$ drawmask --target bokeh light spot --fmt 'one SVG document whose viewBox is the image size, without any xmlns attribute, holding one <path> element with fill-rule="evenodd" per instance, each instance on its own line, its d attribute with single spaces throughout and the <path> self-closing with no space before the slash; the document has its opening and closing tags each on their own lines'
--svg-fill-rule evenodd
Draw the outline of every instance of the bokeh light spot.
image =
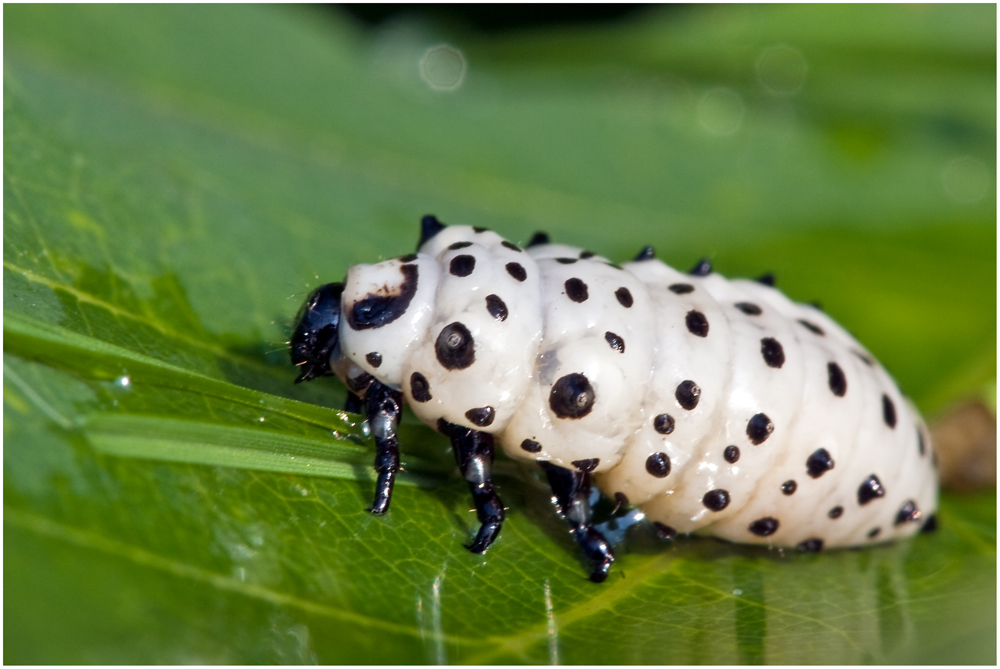
<svg viewBox="0 0 1000 669">
<path fill-rule="evenodd" d="M 948 162 L 942 171 L 942 185 L 949 198 L 961 204 L 972 204 L 981 200 L 986 195 L 991 179 L 988 168 L 982 161 L 967 155 L 962 155 Z"/>
<path fill-rule="evenodd" d="M 421 77 L 433 91 L 453 91 L 459 88 L 463 83 L 467 67 L 465 56 L 459 49 L 446 44 L 441 44 L 428 49 L 419 61 L 419 68 Z"/>
<path fill-rule="evenodd" d="M 728 88 L 715 88 L 704 93 L 696 106 L 696 115 L 698 122 L 704 130 L 710 134 L 718 136 L 727 136 L 735 134 L 741 127 L 745 110 L 744 102 L 739 94 Z"/>
<path fill-rule="evenodd" d="M 758 79 L 764 88 L 769 92 L 776 95 L 792 95 L 798 92 L 805 82 L 808 71 L 808 65 L 804 56 L 801 51 L 787 44 L 776 44 L 763 49 L 756 62 L 756 70 Z"/>
</svg>

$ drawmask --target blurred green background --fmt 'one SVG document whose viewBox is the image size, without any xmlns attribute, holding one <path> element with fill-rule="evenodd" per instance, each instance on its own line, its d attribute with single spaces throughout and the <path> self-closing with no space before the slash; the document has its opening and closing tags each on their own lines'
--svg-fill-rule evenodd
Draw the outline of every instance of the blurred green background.
<svg viewBox="0 0 1000 669">
<path fill-rule="evenodd" d="M 524 243 L 536 229 L 619 260 L 652 243 L 663 260 L 684 269 L 706 255 L 726 277 L 776 272 L 779 286 L 794 299 L 819 302 L 875 353 L 930 419 L 967 397 L 996 396 L 996 6 L 650 6 L 611 20 L 489 30 L 491 22 L 414 9 L 368 24 L 336 7 L 7 5 L 4 12 L 4 661 L 10 663 L 996 663 L 996 491 L 942 496 L 940 532 L 867 550 L 798 555 L 687 537 L 663 546 L 641 525 L 629 529 L 613 578 L 601 587 L 586 582 L 580 559 L 535 476 L 501 462 L 497 481 L 510 516 L 500 540 L 485 558 L 463 550 L 477 524 L 445 442 L 408 415 L 401 433 L 406 471 L 387 518 L 369 516 L 371 448 L 353 417 L 338 411 L 345 393 L 333 379 L 294 387 L 284 344 L 292 317 L 311 286 L 339 279 L 348 265 L 411 252 L 420 215 L 488 227 Z"/>
</svg>

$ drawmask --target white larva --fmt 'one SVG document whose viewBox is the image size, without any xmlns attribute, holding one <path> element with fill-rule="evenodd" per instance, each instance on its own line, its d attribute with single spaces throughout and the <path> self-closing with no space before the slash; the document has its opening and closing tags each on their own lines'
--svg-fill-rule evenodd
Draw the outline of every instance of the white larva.
<svg viewBox="0 0 1000 669">
<path fill-rule="evenodd" d="M 376 514 L 387 510 L 398 460 L 394 429 L 403 399 L 422 421 L 450 436 L 484 525 L 470 549 L 483 553 L 499 533 L 504 514 L 490 477 L 494 439 L 511 458 L 542 462 L 564 517 L 594 567 L 590 578 L 603 581 L 614 559 L 609 545 L 592 526 L 586 498 L 591 480 L 609 497 L 638 506 L 664 536 L 694 532 L 743 543 L 761 543 L 810 551 L 890 540 L 933 527 L 938 484 L 926 426 L 883 368 L 848 333 L 815 307 L 790 302 L 781 292 L 759 281 L 727 280 L 702 263 L 691 274 L 680 273 L 654 258 L 650 248 L 620 267 L 581 249 L 551 243 L 541 234 L 524 250 L 486 229 L 443 225 L 428 215 L 417 254 L 349 269 L 344 284 L 330 284 L 314 291 L 301 312 L 292 344 L 292 361 L 302 369 L 298 381 L 336 373 L 356 395 L 354 410 L 366 409 L 378 447 Z"/>
</svg>

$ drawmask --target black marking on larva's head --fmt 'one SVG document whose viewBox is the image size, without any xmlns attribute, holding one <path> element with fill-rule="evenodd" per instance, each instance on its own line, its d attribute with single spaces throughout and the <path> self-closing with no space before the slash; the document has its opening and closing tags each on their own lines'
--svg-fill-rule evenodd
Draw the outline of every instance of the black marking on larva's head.
<svg viewBox="0 0 1000 669">
<path fill-rule="evenodd" d="M 921 428 L 917 425 L 917 431 L 918 449 L 919 455 L 924 456 L 926 452 L 925 442 L 923 432 Z"/>
<path fill-rule="evenodd" d="M 550 243 L 550 239 L 548 234 L 544 232 L 539 231 L 535 232 L 526 246 L 528 248 L 540 245 L 545 245 Z"/>
<path fill-rule="evenodd" d="M 692 380 L 685 380 L 678 385 L 675 391 L 675 397 L 679 405 L 686 410 L 692 410 L 696 408 L 700 400 L 701 390 L 699 386 Z"/>
<path fill-rule="evenodd" d="M 765 362 L 769 367 L 776 368 L 781 368 L 785 361 L 785 355 L 782 345 L 775 338 L 763 338 L 761 341 L 761 353 Z"/>
<path fill-rule="evenodd" d="M 746 315 L 754 316 L 758 316 L 762 314 L 762 309 L 757 304 L 746 302 L 740 302 L 733 305 Z"/>
<path fill-rule="evenodd" d="M 936 531 L 938 528 L 938 520 L 936 514 L 931 514 L 924 523 L 920 531 L 923 533 L 928 533 Z"/>
<path fill-rule="evenodd" d="M 687 328 L 691 333 L 699 337 L 707 337 L 709 330 L 709 324 L 706 317 L 702 312 L 696 310 L 692 310 L 687 313 L 685 320 Z"/>
<path fill-rule="evenodd" d="M 758 413 L 749 420 L 746 431 L 751 442 L 756 445 L 759 445 L 769 438 L 775 427 L 771 420 L 764 413 Z"/>
<path fill-rule="evenodd" d="M 416 402 L 426 402 L 432 399 L 432 397 L 427 379 L 420 372 L 413 372 L 410 378 L 410 387 L 411 395 Z"/>
<path fill-rule="evenodd" d="M 791 495 L 795 493 L 797 489 L 797 485 L 796 481 L 790 479 L 781 484 L 780 488 L 782 493 L 787 496 Z"/>
<path fill-rule="evenodd" d="M 579 258 L 583 260 L 584 259 L 588 259 L 594 257 L 595 255 L 594 253 L 588 250 L 585 250 L 580 253 Z"/>
<path fill-rule="evenodd" d="M 796 548 L 799 552 L 808 553 L 820 552 L 823 547 L 823 540 L 818 538 L 811 538 L 799 543 Z"/>
<path fill-rule="evenodd" d="M 829 452 L 824 448 L 820 448 L 813 452 L 807 459 L 805 464 L 808 475 L 812 478 L 816 479 L 835 467 L 835 463 Z"/>
<path fill-rule="evenodd" d="M 505 321 L 509 314 L 507 307 L 503 300 L 498 296 L 494 294 L 490 294 L 485 299 L 488 312 L 497 320 L 501 322 Z"/>
<path fill-rule="evenodd" d="M 675 426 L 675 421 L 673 417 L 666 413 L 662 413 L 654 417 L 653 424 L 656 431 L 661 434 L 667 435 L 673 433 Z"/>
<path fill-rule="evenodd" d="M 413 298 L 417 291 L 419 275 L 417 266 L 413 264 L 402 264 L 399 269 L 404 279 L 393 294 L 369 294 L 353 304 L 348 313 L 348 322 L 351 328 L 356 331 L 380 328 L 400 318 L 407 310 Z"/>
<path fill-rule="evenodd" d="M 702 258 L 696 263 L 688 273 L 689 275 L 702 277 L 707 276 L 712 272 L 713 266 L 711 262 L 708 258 Z"/>
<path fill-rule="evenodd" d="M 858 501 L 859 505 L 864 505 L 875 499 L 884 497 L 886 493 L 885 489 L 878 478 L 875 474 L 870 474 L 859 487 L 857 493 Z"/>
<path fill-rule="evenodd" d="M 611 348 L 620 353 L 624 353 L 625 349 L 625 343 L 623 338 L 612 332 L 609 331 L 605 333 L 605 339 Z"/>
<path fill-rule="evenodd" d="M 513 251 L 518 252 L 523 252 L 521 248 L 515 244 L 504 239 L 501 243 L 502 246 Z"/>
<path fill-rule="evenodd" d="M 730 496 L 727 490 L 721 489 L 714 489 L 707 492 L 703 497 L 702 502 L 704 506 L 713 511 L 720 511 L 726 508 L 730 502 Z"/>
<path fill-rule="evenodd" d="M 620 287 L 615 292 L 615 296 L 621 305 L 626 308 L 631 308 L 634 302 L 631 292 L 625 287 Z"/>
<path fill-rule="evenodd" d="M 894 525 L 897 526 L 909 522 L 917 522 L 922 516 L 921 512 L 918 509 L 915 501 L 911 499 L 905 502 L 900 509 L 894 521 Z"/>
<path fill-rule="evenodd" d="M 472 335 L 466 326 L 459 322 L 454 322 L 442 328 L 435 342 L 436 358 L 442 366 L 449 370 L 456 370 L 468 368 L 475 362 L 475 343 Z"/>
<path fill-rule="evenodd" d="M 560 257 L 555 259 L 557 263 L 564 264 L 569 265 L 567 264 L 572 264 L 576 263 L 579 259 L 573 258 Z"/>
<path fill-rule="evenodd" d="M 580 279 L 575 277 L 569 279 L 564 283 L 565 293 L 572 301 L 579 303 L 586 301 L 589 297 L 588 286 Z"/>
<path fill-rule="evenodd" d="M 818 326 L 808 321 L 803 319 L 799 319 L 798 323 L 813 333 L 820 336 L 825 336 L 825 332 Z"/>
<path fill-rule="evenodd" d="M 374 378 L 368 373 L 363 372 L 358 375 L 353 377 L 348 376 L 346 379 L 346 384 L 351 391 L 356 394 L 364 393 L 374 381 Z"/>
<path fill-rule="evenodd" d="M 764 537 L 773 535 L 777 530 L 779 526 L 779 521 L 772 517 L 765 517 L 754 521 L 749 525 L 748 530 L 752 533 L 758 536 Z"/>
<path fill-rule="evenodd" d="M 671 540 L 675 538 L 677 533 L 674 528 L 658 522 L 654 522 L 653 525 L 655 531 L 658 537 L 664 540 Z"/>
<path fill-rule="evenodd" d="M 296 383 L 331 374 L 330 361 L 332 352 L 339 342 L 339 328 L 341 316 L 340 302 L 344 287 L 342 283 L 331 283 L 319 287 L 310 293 L 296 317 L 296 325 L 290 340 L 290 355 L 292 364 L 300 368 Z"/>
<path fill-rule="evenodd" d="M 637 262 L 650 260 L 655 258 L 655 249 L 651 246 L 644 246 L 632 261 Z"/>
<path fill-rule="evenodd" d="M 775 286 L 775 274 L 768 272 L 756 278 L 756 281 L 761 284 L 772 287 Z"/>
<path fill-rule="evenodd" d="M 741 455 L 740 450 L 737 446 L 733 445 L 729 445 L 724 449 L 723 454 L 725 461 L 731 464 L 734 464 L 739 461 Z"/>
<path fill-rule="evenodd" d="M 894 429 L 897 422 L 897 416 L 894 404 L 890 398 L 885 394 L 882 395 L 883 415 L 884 422 L 887 426 Z"/>
<path fill-rule="evenodd" d="M 835 362 L 830 362 L 828 365 L 828 381 L 829 387 L 833 394 L 839 397 L 843 397 L 846 393 L 847 389 L 847 382 L 845 374 L 842 368 Z"/>
<path fill-rule="evenodd" d="M 465 412 L 465 416 L 470 422 L 479 427 L 488 427 L 494 422 L 495 416 L 495 410 L 489 406 L 471 409 Z"/>
<path fill-rule="evenodd" d="M 472 242 L 466 241 L 459 241 L 452 244 L 448 246 L 448 250 L 456 250 L 472 246 Z"/>
<path fill-rule="evenodd" d="M 869 356 L 863 352 L 854 349 L 853 353 L 857 357 L 869 367 L 874 367 L 874 360 Z"/>
<path fill-rule="evenodd" d="M 407 254 L 399 257 L 398 260 L 404 263 L 412 262 L 418 259 L 418 255 L 415 253 L 410 253 L 412 254 Z"/>
<path fill-rule="evenodd" d="M 426 243 L 430 239 L 437 235 L 442 230 L 447 227 L 439 221 L 434 215 L 425 215 L 421 220 L 421 232 L 417 247 L 418 249 Z"/>
<path fill-rule="evenodd" d="M 529 439 L 524 439 L 520 445 L 521 449 L 527 452 L 532 453 L 538 453 L 542 451 L 542 447 L 540 443 L 536 441 Z"/>
<path fill-rule="evenodd" d="M 667 454 L 662 452 L 658 452 L 650 455 L 645 462 L 646 471 L 651 475 L 657 478 L 664 478 L 670 474 L 671 468 L 671 463 Z"/>
<path fill-rule="evenodd" d="M 527 277 L 527 274 L 523 266 L 515 262 L 510 262 L 505 265 L 505 268 L 509 275 L 519 282 L 525 281 Z"/>
<path fill-rule="evenodd" d="M 596 469 L 600 462 L 599 458 L 589 458 L 591 459 L 574 460 L 571 464 L 580 471 L 586 473 L 592 472 Z"/>
<path fill-rule="evenodd" d="M 485 227 L 475 226 L 472 227 L 473 231 L 478 234 L 481 233 L 489 231 L 489 229 Z"/>
<path fill-rule="evenodd" d="M 830 519 L 836 519 L 840 518 L 844 510 L 842 506 L 835 506 L 829 510 L 827 514 Z"/>
<path fill-rule="evenodd" d="M 869 531 L 867 535 L 869 539 L 873 539 L 877 537 L 881 532 L 881 527 L 874 527 Z"/>
<path fill-rule="evenodd" d="M 377 368 L 381 366 L 382 362 L 382 355 L 377 352 L 368 352 L 365 357 L 366 360 L 372 367 Z"/>
<path fill-rule="evenodd" d="M 476 264 L 476 260 L 474 256 L 464 254 L 455 257 L 451 260 L 449 268 L 450 274 L 459 277 L 464 277 L 468 276 L 474 271 Z"/>
<path fill-rule="evenodd" d="M 576 373 L 572 373 L 559 378 L 552 387 L 549 398 L 549 406 L 556 416 L 563 419 L 578 419 L 586 416 L 591 412 L 596 398 L 594 390 L 586 376 Z"/>
<path fill-rule="evenodd" d="M 675 283 L 667 287 L 672 292 L 678 295 L 688 294 L 694 291 L 696 289 L 693 285 L 686 283 Z"/>
</svg>

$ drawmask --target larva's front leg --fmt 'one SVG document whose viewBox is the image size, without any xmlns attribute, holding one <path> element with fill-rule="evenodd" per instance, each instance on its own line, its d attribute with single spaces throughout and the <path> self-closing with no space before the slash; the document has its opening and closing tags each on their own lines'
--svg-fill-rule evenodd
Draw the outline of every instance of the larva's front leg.
<svg viewBox="0 0 1000 669">
<path fill-rule="evenodd" d="M 571 532 L 593 566 L 589 579 L 596 583 L 604 582 L 615 559 L 610 543 L 592 525 L 592 511 L 588 500 L 591 482 L 589 473 L 570 470 L 543 461 L 538 463 L 545 472 L 551 489 L 555 496 L 560 513 L 570 526 Z"/>
<path fill-rule="evenodd" d="M 497 537 L 501 529 L 505 514 L 503 505 L 493 486 L 491 469 L 494 459 L 494 439 L 492 434 L 449 423 L 441 419 L 438 424 L 438 430 L 450 438 L 457 464 L 470 489 L 481 526 L 473 543 L 467 547 L 472 553 L 483 554 L 490 547 Z"/>
<path fill-rule="evenodd" d="M 403 396 L 401 392 L 395 391 L 377 381 L 373 381 L 365 394 L 365 400 L 369 425 L 376 444 L 375 470 L 378 474 L 375 499 L 369 511 L 374 514 L 383 514 L 387 512 L 390 504 L 395 477 L 399 467 L 398 441 L 396 432 L 403 404 Z"/>
</svg>

